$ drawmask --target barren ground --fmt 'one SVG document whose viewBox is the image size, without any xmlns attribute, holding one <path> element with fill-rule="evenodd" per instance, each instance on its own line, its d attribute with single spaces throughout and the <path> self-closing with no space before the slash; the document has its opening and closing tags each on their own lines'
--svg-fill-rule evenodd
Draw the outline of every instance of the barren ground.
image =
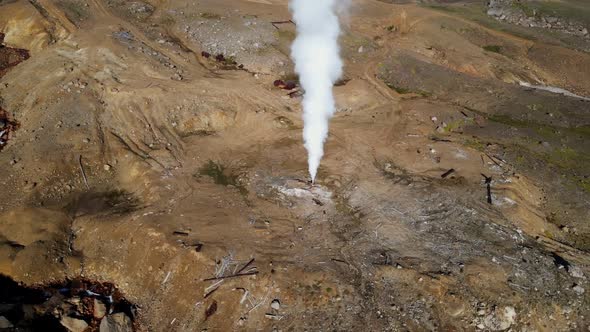
<svg viewBox="0 0 590 332">
<path fill-rule="evenodd" d="M 587 40 L 509 25 L 486 16 L 483 1 L 393 1 L 355 0 L 343 22 L 342 47 L 346 79 L 335 87 L 338 111 L 332 122 L 316 186 L 307 184 L 306 154 L 302 144 L 301 99 L 273 86 L 274 79 L 295 79 L 288 49 L 295 30 L 290 23 L 270 23 L 290 19 L 286 0 L 151 0 L 147 2 L 115 0 L 0 0 L 0 31 L 5 37 L 0 59 L 0 107 L 7 116 L 0 125 L 10 127 L 0 154 L 0 274 L 10 278 L 0 283 L 0 316 L 7 316 L 18 331 L 34 330 L 35 319 L 63 320 L 69 313 L 23 302 L 8 290 L 16 280 L 23 288 L 95 287 L 105 292 L 113 287 L 131 304 L 134 330 L 143 331 L 358 331 L 460 331 L 483 330 L 544 331 L 587 331 L 590 327 L 590 100 L 590 57 Z M 577 97 L 521 86 L 520 82 L 566 89 Z M 18 58 L 18 49 L 30 51 L 29 59 Z M 247 274 L 218 281 L 204 279 Z M 86 319 L 92 331 L 99 323 Z M 11 314 L 2 312 L 10 304 Z"/>
</svg>

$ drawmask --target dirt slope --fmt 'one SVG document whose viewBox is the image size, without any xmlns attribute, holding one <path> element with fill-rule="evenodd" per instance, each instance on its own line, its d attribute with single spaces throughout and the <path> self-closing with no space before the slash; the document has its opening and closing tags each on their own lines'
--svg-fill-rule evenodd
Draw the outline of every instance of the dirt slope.
<svg viewBox="0 0 590 332">
<path fill-rule="evenodd" d="M 5 49 L 28 49 L 31 57 L 11 68 L 0 78 L 0 106 L 19 127 L 9 133 L 0 156 L 0 273 L 28 287 L 55 287 L 79 279 L 112 285 L 132 304 L 133 329 L 149 331 L 309 330 L 432 331 L 494 330 L 543 331 L 583 331 L 589 329 L 590 222 L 590 101 L 590 55 L 564 42 L 552 42 L 533 29 L 522 35 L 522 28 L 485 19 L 485 6 L 477 2 L 422 4 L 367 0 L 353 0 L 341 40 L 346 78 L 334 88 L 338 106 L 315 187 L 307 183 L 305 150 L 302 145 L 301 97 L 273 86 L 275 79 L 296 80 L 288 52 L 294 33 L 286 0 L 135 1 L 103 0 L 0 1 L 0 32 L 5 33 Z M 62 321 L 70 315 L 97 328 L 97 320 L 60 310 L 39 318 L 40 304 L 23 306 L 0 294 L 0 302 L 23 312 L 10 322 L 26 331 L 40 318 Z M 526 87 L 519 83 L 564 88 L 579 97 Z"/>
</svg>

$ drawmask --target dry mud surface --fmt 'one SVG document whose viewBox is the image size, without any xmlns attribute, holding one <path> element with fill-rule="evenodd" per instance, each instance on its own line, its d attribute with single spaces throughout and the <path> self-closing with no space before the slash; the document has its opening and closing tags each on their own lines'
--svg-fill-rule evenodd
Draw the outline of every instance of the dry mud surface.
<svg viewBox="0 0 590 332">
<path fill-rule="evenodd" d="M 119 0 L 0 0 L 0 126 L 0 248 L 0 327 L 10 331 L 475 331 L 586 331 L 590 330 L 590 55 L 583 47 L 587 39 L 502 22 L 487 16 L 484 1 L 394 1 L 354 0 L 344 22 L 341 40 L 346 76 L 335 88 L 338 111 L 332 121 L 325 154 L 315 186 L 307 184 L 306 154 L 302 145 L 300 93 L 275 87 L 274 80 L 296 81 L 288 48 L 295 35 L 286 0 L 123 1 Z"/>
</svg>

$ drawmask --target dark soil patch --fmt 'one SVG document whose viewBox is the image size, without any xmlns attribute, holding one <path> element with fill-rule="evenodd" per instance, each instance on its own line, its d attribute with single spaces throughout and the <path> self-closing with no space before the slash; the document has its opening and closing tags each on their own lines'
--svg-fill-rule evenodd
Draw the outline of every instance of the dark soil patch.
<svg viewBox="0 0 590 332">
<path fill-rule="evenodd" d="M 11 48 L 4 45 L 5 34 L 0 33 L 0 78 L 4 76 L 8 71 L 9 69 L 30 58 L 30 54 L 28 50 L 15 48 Z"/>
<path fill-rule="evenodd" d="M 0 151 L 6 146 L 8 141 L 10 137 L 10 133 L 15 130 L 19 128 L 19 123 L 15 121 L 10 119 L 8 113 L 0 107 Z"/>
<path fill-rule="evenodd" d="M 137 198 L 130 193 L 120 190 L 109 190 L 111 191 L 97 192 L 89 192 L 83 193 L 78 196 L 69 203 L 66 208 L 73 217 L 78 217 L 86 215 L 122 215 L 136 210 L 140 204 Z"/>
<path fill-rule="evenodd" d="M 77 279 L 42 285 L 26 286 L 18 283 L 8 277 L 0 275 L 0 316 L 4 316 L 14 327 L 14 331 L 68 331 L 59 321 L 64 317 L 70 317 L 85 321 L 88 325 L 87 331 L 98 331 L 102 317 L 95 317 L 95 304 L 104 306 L 105 314 L 123 312 L 134 322 L 136 315 L 136 306 L 127 301 L 112 283 L 92 281 L 87 279 Z M 133 330 L 138 330 L 136 323 Z"/>
</svg>

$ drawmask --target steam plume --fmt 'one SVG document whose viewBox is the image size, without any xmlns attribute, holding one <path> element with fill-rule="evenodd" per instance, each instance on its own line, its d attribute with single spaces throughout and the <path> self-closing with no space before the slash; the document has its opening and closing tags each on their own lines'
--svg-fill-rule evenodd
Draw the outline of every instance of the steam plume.
<svg viewBox="0 0 590 332">
<path fill-rule="evenodd" d="M 292 46 L 291 50 L 295 65 L 295 70 L 299 76 L 300 82 L 305 92 L 303 99 L 303 108 L 304 130 L 303 135 L 305 147 L 308 153 L 308 165 L 311 178 L 314 182 L 323 152 L 323 146 L 328 134 L 328 123 L 335 110 L 334 100 L 332 91 L 333 85 L 342 73 L 342 61 L 339 56 L 338 38 L 340 33 L 339 19 L 337 15 L 339 0 L 291 0 L 290 6 L 297 29 L 297 36 Z"/>
</svg>

